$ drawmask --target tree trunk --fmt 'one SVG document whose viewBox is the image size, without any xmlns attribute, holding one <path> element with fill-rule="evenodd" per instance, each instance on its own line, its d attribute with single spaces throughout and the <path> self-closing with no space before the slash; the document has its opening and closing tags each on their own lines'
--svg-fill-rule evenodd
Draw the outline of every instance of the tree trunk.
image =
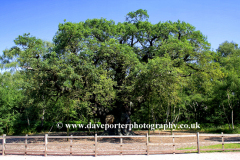
<svg viewBox="0 0 240 160">
<path fill-rule="evenodd" d="M 70 117 L 69 112 L 70 108 L 69 103 L 69 99 L 67 99 L 68 104 L 67 102 L 65 105 L 67 104 L 67 124 L 69 124 L 69 115 Z M 67 126 L 67 136 L 69 136 L 69 128 Z M 67 140 L 68 142 L 68 139 Z"/>
<path fill-rule="evenodd" d="M 229 127 L 229 131 L 231 129 L 230 124 L 230 123 L 226 114 L 225 109 L 223 104 L 223 108 L 225 116 L 227 120 Z"/>
<path fill-rule="evenodd" d="M 232 111 L 232 115 L 231 113 L 232 123 L 232 129 L 234 129 L 234 125 L 233 118 L 233 108 Z"/>
<path fill-rule="evenodd" d="M 41 120 L 41 127 L 43 127 L 44 118 L 45 110 L 44 108 L 43 111 L 43 112 Z"/>
<path fill-rule="evenodd" d="M 131 109 L 128 105 L 124 105 L 124 103 L 119 101 L 117 101 L 116 105 L 118 106 L 112 110 L 113 111 L 108 112 L 106 116 L 102 116 L 104 115 L 103 113 L 101 117 L 100 117 L 102 125 L 103 124 L 116 124 L 116 128 L 109 128 L 102 133 L 102 135 L 134 135 L 134 134 L 130 128 L 129 129 L 129 125 L 131 125 L 131 119 L 130 117 L 131 113 Z M 121 128 L 118 127 L 119 123 L 124 125 L 127 124 L 128 126 L 127 128 Z M 114 120 L 109 120 L 110 115 L 114 117 Z M 105 119 L 104 122 L 102 121 L 104 118 L 102 117 L 105 117 Z"/>
<path fill-rule="evenodd" d="M 150 125 L 150 99 L 149 97 L 148 108 L 148 121 L 149 127 Z M 150 127 L 148 129 L 148 135 L 150 135 Z M 148 141 L 150 142 L 150 137 L 148 137 Z"/>
<path fill-rule="evenodd" d="M 172 110 L 171 103 L 170 104 L 170 121 L 172 125 L 173 123 L 172 114 Z M 172 134 L 172 126 L 171 128 L 171 136 Z M 169 127 L 170 127 L 170 126 L 169 125 Z"/>
</svg>

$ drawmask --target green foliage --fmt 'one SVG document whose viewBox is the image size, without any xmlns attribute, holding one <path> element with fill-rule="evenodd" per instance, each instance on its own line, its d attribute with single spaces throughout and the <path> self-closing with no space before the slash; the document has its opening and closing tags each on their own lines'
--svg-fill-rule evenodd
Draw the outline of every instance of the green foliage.
<svg viewBox="0 0 240 160">
<path fill-rule="evenodd" d="M 206 151 L 200 151 L 204 153 L 205 152 L 223 152 L 222 149 L 222 144 L 216 144 L 216 145 L 200 146 L 200 149 L 218 149 L 220 150 Z M 238 149 L 240 148 L 240 144 L 232 143 L 228 143 L 230 144 L 224 144 L 224 149 Z M 192 146 L 192 147 L 180 148 L 177 150 L 184 150 L 197 149 L 197 147 Z M 234 151 L 228 150 L 223 151 L 226 152 L 232 152 Z M 186 153 L 188 153 L 187 151 Z"/>
<path fill-rule="evenodd" d="M 24 97 L 23 92 L 21 88 L 22 81 L 21 80 L 21 75 L 17 74 L 11 75 L 11 74 L 7 72 L 3 74 L 0 74 L 0 122 L 0 133 L 11 133 L 14 123 L 20 115 L 18 111 L 22 109 L 23 107 L 23 103 Z"/>
<path fill-rule="evenodd" d="M 240 122 L 239 112 L 237 108 L 239 103 L 239 61 L 239 49 L 236 43 L 223 42 L 216 52 L 210 51 L 210 45 L 203 34 L 190 24 L 179 20 L 175 22 L 168 21 L 153 24 L 148 21 L 149 16 L 146 10 L 139 9 L 126 15 L 126 22 L 115 24 L 114 20 L 100 19 L 89 19 L 84 22 L 74 23 L 65 21 L 58 26 L 58 30 L 53 38 L 53 42 L 47 42 L 27 34 L 15 38 L 15 46 L 10 49 L 5 50 L 0 58 L 2 68 L 12 68 L 12 74 L 8 73 L 1 75 L 1 110 L 0 132 L 9 132 L 7 128 L 12 128 L 13 132 L 30 132 L 46 130 L 54 123 L 61 121 L 67 122 L 74 121 L 89 122 L 97 118 L 104 124 L 106 115 L 112 114 L 116 117 L 114 123 L 120 123 L 123 115 L 131 116 L 132 122 L 143 123 L 164 123 L 168 122 L 177 123 L 181 121 L 190 122 L 225 124 L 230 122 L 230 114 L 234 111 L 233 121 Z"/>
</svg>

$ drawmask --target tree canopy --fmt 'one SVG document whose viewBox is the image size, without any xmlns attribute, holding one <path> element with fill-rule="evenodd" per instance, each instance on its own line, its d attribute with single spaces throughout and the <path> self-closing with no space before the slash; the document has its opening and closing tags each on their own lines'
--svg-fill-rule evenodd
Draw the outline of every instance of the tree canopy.
<svg viewBox="0 0 240 160">
<path fill-rule="evenodd" d="M 4 114 L 4 121 L 12 118 L 6 117 L 5 110 L 13 110 L 13 105 L 19 114 L 17 118 L 29 122 L 41 120 L 42 126 L 45 121 L 67 121 L 71 120 L 82 121 L 98 120 L 104 124 L 106 116 L 110 114 L 114 115 L 115 119 L 114 123 L 131 123 L 127 119 L 138 122 L 166 122 L 177 123 L 177 121 L 195 121 L 211 122 L 207 112 L 218 110 L 220 115 L 224 114 L 229 120 L 229 112 L 226 107 L 227 103 L 232 113 L 236 108 L 235 104 L 239 102 L 238 90 L 239 82 L 239 49 L 236 43 L 223 42 L 216 52 L 210 50 L 210 44 L 205 36 L 192 25 L 179 20 L 175 22 L 169 21 L 153 24 L 148 21 L 149 16 L 146 10 L 141 9 L 134 12 L 129 12 L 126 16 L 126 22 L 116 23 L 112 20 L 102 19 L 89 19 L 84 22 L 75 23 L 69 22 L 60 23 L 52 42 L 47 42 L 28 34 L 21 35 L 14 40 L 16 46 L 4 51 L 0 58 L 2 67 L 16 69 L 12 75 L 0 75 L 3 80 L 7 76 L 10 80 L 19 77 L 13 84 L 6 85 L 15 89 L 14 93 L 9 90 L 5 95 L 4 85 L 1 86 L 2 98 L 2 107 L 8 103 L 4 100 L 10 94 L 18 93 L 10 97 L 13 98 L 19 94 L 22 97 L 11 105 L 2 109 L 0 114 Z M 217 106 L 225 104 L 226 110 L 218 109 Z M 221 98 L 221 102 L 213 102 Z M 235 119 L 239 121 L 239 116 Z M 118 134 L 123 131 L 118 130 Z"/>
</svg>

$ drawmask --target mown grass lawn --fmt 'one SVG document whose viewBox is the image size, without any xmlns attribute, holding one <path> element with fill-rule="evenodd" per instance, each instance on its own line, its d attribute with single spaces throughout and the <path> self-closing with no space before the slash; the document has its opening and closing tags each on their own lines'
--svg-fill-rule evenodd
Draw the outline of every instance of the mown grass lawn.
<svg viewBox="0 0 240 160">
<path fill-rule="evenodd" d="M 202 146 L 200 146 L 200 152 L 223 152 L 222 149 L 222 144 L 215 144 L 217 145 Z M 224 144 L 224 149 L 240 149 L 240 143 L 230 143 L 228 144 Z M 197 149 L 197 147 L 188 147 L 184 148 L 180 148 L 177 150 L 184 150 Z M 218 149 L 220 150 L 206 151 L 201 151 L 201 149 Z M 240 150 L 238 151 L 228 150 L 224 150 L 224 152 L 240 152 Z M 184 152 L 187 153 L 189 153 L 189 151 Z M 192 152 L 196 152 L 198 151 L 194 151 Z"/>
</svg>

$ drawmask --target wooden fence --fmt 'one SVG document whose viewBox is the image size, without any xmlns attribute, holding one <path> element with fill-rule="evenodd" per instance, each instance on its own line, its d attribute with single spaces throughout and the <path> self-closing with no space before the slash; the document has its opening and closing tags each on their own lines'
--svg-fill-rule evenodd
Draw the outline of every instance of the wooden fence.
<svg viewBox="0 0 240 160">
<path fill-rule="evenodd" d="M 49 136 L 46 133 L 45 136 L 8 136 L 4 135 L 0 137 L 2 140 L 2 149 L 0 152 L 3 156 L 9 154 L 22 154 L 26 155 L 33 154 L 38 154 L 47 156 L 49 154 L 53 155 L 58 155 L 62 154 L 67 155 L 95 155 L 93 156 L 109 154 L 111 155 L 116 154 L 120 155 L 125 154 L 147 154 L 145 155 L 160 153 L 173 153 L 171 154 L 179 153 L 183 153 L 187 151 L 192 152 L 192 151 L 200 153 L 200 151 L 221 150 L 223 151 L 228 150 L 240 150 L 240 148 L 236 149 L 224 149 L 224 144 L 231 143 L 240 143 L 240 142 L 224 142 L 224 137 L 240 137 L 240 134 L 201 134 L 200 135 L 198 131 L 197 134 L 187 135 L 150 135 L 124 136 L 103 136 L 95 134 L 95 136 Z M 123 150 L 124 145 L 123 140 L 125 138 L 147 138 L 144 144 L 146 148 L 143 150 Z M 221 142 L 213 142 L 216 144 L 222 144 L 222 149 L 200 149 L 200 143 L 213 143 L 211 142 L 200 142 L 200 137 L 219 137 L 223 138 Z M 102 138 L 119 139 L 119 150 L 100 150 L 100 147 L 98 147 L 98 139 Z M 82 143 L 77 144 L 73 144 L 73 139 L 82 139 L 82 138 L 86 139 L 87 138 L 94 139 L 94 144 L 87 144 L 89 145 L 93 145 L 94 149 L 86 151 L 73 151 L 73 146 L 80 146 Z M 148 139 L 152 137 L 165 138 L 172 138 L 172 143 L 150 143 Z M 178 144 L 191 144 L 196 145 L 197 149 L 180 150 L 176 150 L 175 146 Z M 185 137 L 195 137 L 196 141 L 192 143 L 176 143 L 174 138 L 182 138 Z M 69 151 L 61 151 L 57 150 L 53 151 L 48 150 L 49 145 L 61 145 L 69 147 Z M 151 150 L 149 146 L 158 146 L 161 145 L 168 145 L 172 146 L 172 150 Z M 48 139 L 68 139 L 69 141 L 65 144 L 54 143 L 48 144 Z M 6 139 L 12 139 L 14 138 L 25 139 L 24 143 L 6 143 Z M 5 149 L 9 145 L 18 145 L 16 146 L 22 145 L 26 148 L 21 150 L 13 149 Z M 27 150 L 30 145 L 38 146 L 36 145 L 44 146 L 44 150 Z M 28 139 L 33 139 L 40 138 L 44 140 L 43 143 L 28 143 Z M 138 144 L 134 143 L 136 145 Z"/>
</svg>

